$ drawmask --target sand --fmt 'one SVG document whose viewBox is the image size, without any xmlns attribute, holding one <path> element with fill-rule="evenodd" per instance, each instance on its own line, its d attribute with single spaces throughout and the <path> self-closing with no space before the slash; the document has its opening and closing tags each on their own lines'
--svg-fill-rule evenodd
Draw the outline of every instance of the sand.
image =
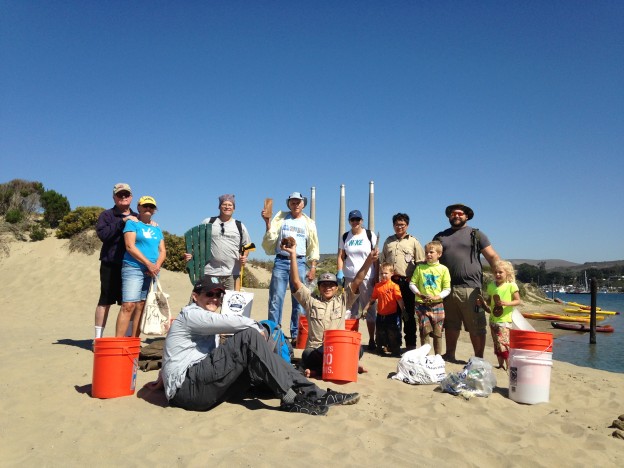
<svg viewBox="0 0 624 468">
<path fill-rule="evenodd" d="M 10 256 L 0 259 L 0 301 L 3 321 L 1 358 L 2 363 L 0 445 L 0 466 L 250 466 L 317 466 L 330 464 L 376 466 L 601 466 L 624 466 L 624 441 L 612 438 L 609 425 L 623 410 L 624 375 L 555 362 L 552 370 L 550 403 L 535 405 L 521 405 L 507 398 L 508 375 L 497 369 L 498 386 L 490 397 L 466 400 L 438 391 L 435 386 L 411 386 L 388 378 L 396 369 L 397 360 L 365 354 L 363 361 L 370 373 L 359 376 L 358 382 L 340 386 L 340 390 L 361 392 L 362 398 L 358 405 L 332 408 L 326 418 L 277 412 L 278 400 L 268 397 L 221 405 L 204 414 L 168 407 L 162 393 L 141 388 L 156 377 L 156 372 L 139 373 L 135 396 L 104 400 L 91 399 L 93 316 L 98 294 L 98 255 L 68 254 L 66 241 L 48 239 L 37 243 L 12 243 Z M 187 301 L 191 286 L 185 274 L 162 271 L 162 283 L 176 312 Z M 267 290 L 255 290 L 253 317 L 266 318 Z M 471 353 L 463 332 L 457 357 L 467 360 Z M 117 310 L 113 308 L 105 334 L 112 336 Z M 459 371 L 461 364 L 447 364 L 447 372 Z M 490 338 L 485 356 L 494 362 Z M 332 385 L 317 381 L 322 388 Z"/>
</svg>

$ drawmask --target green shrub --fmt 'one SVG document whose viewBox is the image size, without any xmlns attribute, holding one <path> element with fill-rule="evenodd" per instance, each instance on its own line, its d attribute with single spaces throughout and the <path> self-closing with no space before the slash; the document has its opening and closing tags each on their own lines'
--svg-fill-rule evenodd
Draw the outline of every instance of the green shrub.
<svg viewBox="0 0 624 468">
<path fill-rule="evenodd" d="M 53 190 L 46 190 L 40 198 L 42 208 L 44 209 L 44 220 L 53 228 L 58 227 L 60 222 L 70 211 L 70 205 L 67 198 Z"/>
<path fill-rule="evenodd" d="M 76 234 L 70 238 L 68 246 L 70 252 L 74 253 L 76 252 L 89 255 L 101 249 L 102 243 L 100 239 L 97 236 L 94 229 L 87 229 Z"/>
<path fill-rule="evenodd" d="M 94 227 L 100 214 L 105 209 L 100 207 L 78 207 L 66 215 L 59 224 L 55 236 L 60 239 L 67 238 L 71 238 L 75 235 L 81 232 Z"/>
<path fill-rule="evenodd" d="M 162 267 L 171 271 L 186 272 L 186 263 L 184 259 L 184 255 L 186 252 L 185 241 L 182 236 L 171 234 L 165 230 L 163 233 L 167 255 Z"/>
<path fill-rule="evenodd" d="M 15 179 L 0 185 L 0 215 L 5 214 L 12 209 L 16 209 L 28 212 L 35 211 L 39 203 L 39 197 L 45 192 L 41 182 L 33 182 L 20 179 Z"/>
<path fill-rule="evenodd" d="M 21 211 L 17 209 L 10 209 L 10 210 L 6 212 L 5 219 L 5 221 L 11 224 L 16 224 L 20 222 L 24 219 L 24 213 Z"/>
<path fill-rule="evenodd" d="M 29 230 L 29 233 L 31 241 L 40 241 L 46 238 L 48 234 L 45 228 L 39 224 L 32 224 Z"/>
</svg>

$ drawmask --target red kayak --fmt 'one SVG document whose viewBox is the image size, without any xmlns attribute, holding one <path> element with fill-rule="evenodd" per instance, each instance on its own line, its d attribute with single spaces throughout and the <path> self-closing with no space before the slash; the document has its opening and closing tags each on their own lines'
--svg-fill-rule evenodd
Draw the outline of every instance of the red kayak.
<svg viewBox="0 0 624 468">
<path fill-rule="evenodd" d="M 550 322 L 553 328 L 569 330 L 583 332 L 590 332 L 590 326 L 586 324 L 580 323 L 572 323 Z M 600 326 L 596 326 L 596 332 L 610 333 L 614 332 L 614 328 L 610 325 L 602 325 Z"/>
</svg>

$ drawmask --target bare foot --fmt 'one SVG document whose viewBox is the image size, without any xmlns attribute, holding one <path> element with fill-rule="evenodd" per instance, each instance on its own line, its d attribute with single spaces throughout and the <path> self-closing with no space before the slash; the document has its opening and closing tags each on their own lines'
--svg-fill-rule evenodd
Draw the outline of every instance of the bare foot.
<svg viewBox="0 0 624 468">
<path fill-rule="evenodd" d="M 367 373 L 368 371 L 367 369 L 360 365 L 358 367 L 358 374 Z"/>
</svg>

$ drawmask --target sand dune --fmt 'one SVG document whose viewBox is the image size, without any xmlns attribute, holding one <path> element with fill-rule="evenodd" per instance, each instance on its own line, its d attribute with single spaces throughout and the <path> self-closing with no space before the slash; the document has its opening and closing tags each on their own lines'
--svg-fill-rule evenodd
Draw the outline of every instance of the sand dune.
<svg viewBox="0 0 624 468">
<path fill-rule="evenodd" d="M 167 407 L 163 394 L 141 388 L 157 374 L 139 372 L 136 396 L 105 400 L 91 399 L 93 315 L 98 293 L 98 255 L 68 254 L 65 241 L 48 239 L 38 243 L 12 243 L 10 256 L 0 259 L 0 304 L 4 321 L 2 359 L 0 466 L 148 466 L 316 466 L 328 464 L 382 466 L 622 466 L 624 462 L 624 441 L 611 438 L 610 422 L 624 411 L 621 394 L 624 387 L 624 376 L 555 361 L 553 369 L 550 404 L 520 405 L 507 398 L 508 377 L 504 371 L 495 371 L 499 386 L 491 397 L 466 400 L 440 392 L 433 386 L 411 386 L 387 378 L 396 368 L 396 360 L 366 354 L 363 362 L 370 370 L 356 382 L 340 387 L 346 391 L 358 391 L 364 396 L 358 405 L 332 408 L 327 417 L 302 416 L 275 411 L 278 401 L 269 397 L 225 403 L 204 414 Z M 189 300 L 190 284 L 186 275 L 164 271 L 161 282 L 171 297 L 171 305 L 176 311 Z M 267 290 L 255 290 L 253 317 L 266 318 Z M 468 359 L 471 347 L 462 339 L 457 356 Z M 106 336 L 112 335 L 117 307 L 109 319 Z M 448 364 L 447 372 L 460 370 L 461 364 Z M 494 355 L 489 346 L 485 356 L 493 361 Z"/>
</svg>

